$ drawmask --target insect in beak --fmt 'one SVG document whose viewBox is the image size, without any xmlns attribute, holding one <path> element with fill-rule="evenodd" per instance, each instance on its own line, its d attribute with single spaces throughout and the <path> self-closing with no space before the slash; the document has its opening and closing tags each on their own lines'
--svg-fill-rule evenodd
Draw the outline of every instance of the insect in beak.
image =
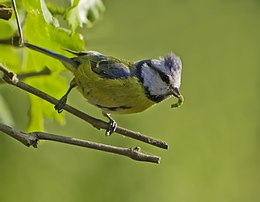
<svg viewBox="0 0 260 202">
<path fill-rule="evenodd" d="M 184 98 L 181 94 L 178 88 L 174 88 L 173 91 L 172 95 L 173 93 L 173 97 L 174 95 L 177 99 L 178 97 L 178 102 L 174 104 L 171 105 L 171 108 L 174 108 L 179 107 L 183 104 L 184 100 Z"/>
</svg>

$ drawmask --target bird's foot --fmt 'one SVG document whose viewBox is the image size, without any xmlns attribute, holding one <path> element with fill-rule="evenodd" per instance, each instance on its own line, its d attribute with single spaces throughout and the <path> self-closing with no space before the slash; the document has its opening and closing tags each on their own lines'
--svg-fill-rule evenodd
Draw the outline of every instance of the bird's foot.
<svg viewBox="0 0 260 202">
<path fill-rule="evenodd" d="M 58 113 L 61 113 L 62 112 L 64 107 L 66 104 L 67 100 L 67 96 L 66 95 L 62 97 L 54 107 L 56 111 L 57 109 Z"/>
<path fill-rule="evenodd" d="M 108 114 L 104 112 L 103 111 L 103 115 L 109 119 L 108 125 L 109 125 L 108 129 L 106 130 L 105 135 L 108 136 L 112 135 L 112 133 L 114 133 L 116 131 L 117 125 L 116 121 Z"/>
</svg>

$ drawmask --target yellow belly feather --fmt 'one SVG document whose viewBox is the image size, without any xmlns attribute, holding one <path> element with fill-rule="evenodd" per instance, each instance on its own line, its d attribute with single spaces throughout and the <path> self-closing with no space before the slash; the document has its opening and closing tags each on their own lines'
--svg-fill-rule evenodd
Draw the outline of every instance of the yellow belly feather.
<svg viewBox="0 0 260 202">
<path fill-rule="evenodd" d="M 90 63 L 85 61 L 84 63 L 77 68 L 74 72 L 76 82 L 78 86 L 79 90 L 88 101 L 88 102 L 101 108 L 104 112 L 111 113 L 125 114 L 141 112 L 155 104 L 156 103 L 148 99 L 145 95 L 144 89 L 136 77 L 131 77 L 124 79 L 110 79 L 102 77 L 96 73 L 92 71 L 90 67 Z"/>
</svg>

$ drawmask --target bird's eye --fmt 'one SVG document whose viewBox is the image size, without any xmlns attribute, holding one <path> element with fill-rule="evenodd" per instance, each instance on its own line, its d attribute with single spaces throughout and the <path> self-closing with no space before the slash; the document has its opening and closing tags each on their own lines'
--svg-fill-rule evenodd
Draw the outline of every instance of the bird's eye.
<svg viewBox="0 0 260 202">
<path fill-rule="evenodd" d="M 162 72 L 159 73 L 162 80 L 167 84 L 171 83 L 170 82 L 169 76 L 165 74 Z"/>
</svg>

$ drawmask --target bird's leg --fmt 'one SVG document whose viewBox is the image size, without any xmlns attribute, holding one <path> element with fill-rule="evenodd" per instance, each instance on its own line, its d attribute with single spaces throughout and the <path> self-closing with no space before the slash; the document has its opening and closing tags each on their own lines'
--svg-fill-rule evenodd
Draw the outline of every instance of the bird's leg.
<svg viewBox="0 0 260 202">
<path fill-rule="evenodd" d="M 76 83 L 74 78 L 70 83 L 70 84 L 69 88 L 65 94 L 58 102 L 54 107 L 56 111 L 57 109 L 58 113 L 60 113 L 64 110 L 63 109 L 66 104 L 68 95 L 73 88 L 77 86 L 77 84 Z"/>
<path fill-rule="evenodd" d="M 106 130 L 105 135 L 110 136 L 114 131 L 115 133 L 115 131 L 117 127 L 117 122 L 116 124 L 115 120 L 113 120 L 111 116 L 108 114 L 102 111 L 102 114 L 109 119 L 108 125 L 109 123 L 109 128 Z"/>
</svg>

